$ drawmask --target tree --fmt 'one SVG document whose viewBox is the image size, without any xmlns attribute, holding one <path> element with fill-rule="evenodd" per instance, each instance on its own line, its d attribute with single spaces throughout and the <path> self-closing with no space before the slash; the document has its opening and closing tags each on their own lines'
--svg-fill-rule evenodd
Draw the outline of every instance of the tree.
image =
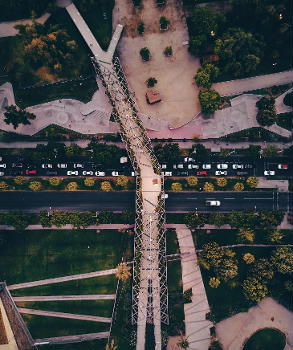
<svg viewBox="0 0 293 350">
<path fill-rule="evenodd" d="M 50 185 L 55 186 L 59 186 L 62 180 L 61 178 L 56 177 L 52 177 L 48 179 L 50 180 L 49 181 Z"/>
<path fill-rule="evenodd" d="M 109 341 L 106 345 L 105 350 L 115 350 L 119 347 L 118 346 L 114 344 L 114 340 L 113 338 L 109 344 Z"/>
<path fill-rule="evenodd" d="M 277 120 L 278 118 L 275 111 L 265 109 L 263 110 L 259 110 L 256 117 L 258 123 L 263 126 L 270 126 L 274 124 Z"/>
<path fill-rule="evenodd" d="M 179 144 L 177 143 L 168 143 L 163 146 L 161 143 L 155 145 L 154 150 L 155 153 L 160 163 L 173 163 L 173 164 L 177 163 L 180 156 Z"/>
<path fill-rule="evenodd" d="M 141 57 L 143 61 L 149 61 L 150 57 L 150 52 L 148 48 L 146 47 L 145 47 L 141 49 L 140 52 Z"/>
<path fill-rule="evenodd" d="M 33 120 L 37 117 L 33 114 L 28 112 L 23 109 L 20 109 L 15 106 L 16 105 L 13 105 L 5 107 L 6 111 L 4 114 L 5 118 L 4 117 L 4 121 L 7 125 L 12 124 L 14 129 L 16 129 L 19 125 L 20 124 L 27 125 L 31 124 L 29 120 Z"/>
<path fill-rule="evenodd" d="M 99 214 L 98 219 L 99 217 L 99 222 L 102 224 L 109 224 L 113 223 L 114 219 L 115 216 L 113 212 L 105 210 L 102 210 Z"/>
<path fill-rule="evenodd" d="M 111 191 L 112 190 L 111 183 L 108 181 L 103 181 L 101 184 L 101 190 L 107 192 Z"/>
<path fill-rule="evenodd" d="M 214 185 L 212 183 L 206 182 L 205 183 L 203 187 L 203 190 L 207 192 L 211 192 L 214 191 Z"/>
<path fill-rule="evenodd" d="M 160 28 L 164 30 L 166 30 L 168 26 L 169 22 L 166 17 L 162 16 L 161 16 L 159 21 L 160 25 Z"/>
<path fill-rule="evenodd" d="M 197 143 L 194 148 L 192 154 L 192 158 L 197 161 L 206 161 L 206 160 L 210 155 L 211 152 L 210 149 L 208 149 L 203 145 L 199 143 Z"/>
<path fill-rule="evenodd" d="M 250 272 L 251 276 L 262 281 L 266 283 L 267 282 L 273 278 L 274 274 L 273 267 L 269 261 L 265 258 L 260 258 L 253 264 L 249 272 Z"/>
<path fill-rule="evenodd" d="M 256 177 L 252 176 L 251 176 L 247 178 L 246 183 L 250 188 L 256 188 L 258 184 L 258 179 Z"/>
<path fill-rule="evenodd" d="M 259 214 L 259 226 L 264 229 L 267 230 L 271 229 L 272 227 L 276 227 L 281 224 L 282 221 L 284 216 L 284 213 L 274 210 L 276 211 L 261 211 Z"/>
<path fill-rule="evenodd" d="M 1 181 L 0 184 L 0 191 L 6 191 L 8 189 L 8 185 L 5 181 Z"/>
<path fill-rule="evenodd" d="M 247 264 L 251 264 L 255 261 L 255 257 L 250 253 L 247 253 L 243 255 L 243 259 L 246 263 Z"/>
<path fill-rule="evenodd" d="M 205 266 L 209 269 L 210 267 L 217 268 L 220 264 L 222 260 L 224 254 L 224 250 L 215 242 L 210 242 L 203 245 L 202 252 L 199 253 L 199 263 L 202 264 L 202 262 L 205 262 Z"/>
<path fill-rule="evenodd" d="M 85 186 L 89 187 L 93 187 L 95 184 L 95 179 L 90 177 L 88 177 L 84 179 L 84 182 Z"/>
<path fill-rule="evenodd" d="M 198 87 L 202 87 L 208 89 L 209 89 L 217 77 L 219 73 L 219 68 L 214 65 L 211 63 L 206 63 L 201 67 L 199 68 L 195 77 L 194 77 L 196 81 Z"/>
<path fill-rule="evenodd" d="M 266 238 L 269 243 L 276 244 L 277 242 L 277 244 L 282 242 L 284 236 L 283 235 L 279 230 L 272 230 L 274 231 L 270 231 Z"/>
<path fill-rule="evenodd" d="M 209 281 L 209 283 L 210 287 L 214 288 L 218 288 L 218 287 L 220 284 L 220 280 L 215 277 L 211 277 Z"/>
<path fill-rule="evenodd" d="M 254 242 L 254 238 L 255 234 L 253 230 L 248 228 L 240 228 L 237 234 L 237 241 L 241 243 L 252 243 Z"/>
<path fill-rule="evenodd" d="M 131 272 L 130 271 L 131 267 L 129 265 L 128 267 L 126 263 L 120 263 L 117 267 L 117 272 L 116 270 L 115 276 L 123 282 L 124 282 L 131 276 Z"/>
<path fill-rule="evenodd" d="M 217 178 L 217 185 L 220 187 L 225 187 L 227 184 L 227 179 L 222 177 L 221 178 Z"/>
<path fill-rule="evenodd" d="M 75 143 L 71 143 L 73 144 L 69 144 L 71 145 L 65 148 L 65 150 L 66 156 L 70 157 L 74 157 L 81 154 L 82 150 L 82 148 L 76 144 Z"/>
<path fill-rule="evenodd" d="M 117 178 L 116 183 L 117 185 L 122 187 L 125 188 L 127 187 L 128 183 L 128 178 L 124 175 L 122 175 Z"/>
<path fill-rule="evenodd" d="M 187 214 L 184 216 L 184 223 L 190 228 L 194 229 L 198 227 L 203 227 L 206 222 L 206 218 L 205 214 L 196 212 L 192 212 Z"/>
<path fill-rule="evenodd" d="M 207 114 L 213 114 L 219 107 L 221 98 L 218 92 L 214 90 L 210 90 L 208 91 L 200 91 L 199 94 L 199 99 L 202 113 Z"/>
<path fill-rule="evenodd" d="M 267 147 L 263 149 L 263 156 L 268 158 L 277 156 L 278 154 L 278 152 L 276 146 L 272 145 L 268 145 Z"/>
<path fill-rule="evenodd" d="M 23 176 L 17 176 L 13 179 L 14 181 L 17 185 L 21 185 L 25 184 L 26 180 Z"/>
<path fill-rule="evenodd" d="M 272 254 L 271 261 L 279 273 L 283 274 L 293 273 L 293 252 L 292 248 L 288 247 L 279 247 L 274 250 Z"/>
<path fill-rule="evenodd" d="M 44 227 L 51 227 L 52 225 L 50 220 L 50 216 L 49 216 L 47 211 L 46 210 L 42 210 L 41 212 L 40 210 L 39 217 L 40 224 Z"/>
<path fill-rule="evenodd" d="M 244 184 L 239 182 L 237 183 L 233 186 L 233 190 L 236 191 L 243 191 L 244 189 Z"/>
<path fill-rule="evenodd" d="M 168 56 L 172 56 L 173 53 L 172 46 L 167 46 L 164 50 L 164 55 L 168 57 Z"/>
<path fill-rule="evenodd" d="M 60 211 L 56 210 L 52 213 L 50 221 L 52 225 L 55 225 L 57 227 L 61 227 L 67 224 L 68 218 L 68 216 L 66 212 L 64 211 Z"/>
<path fill-rule="evenodd" d="M 69 222 L 73 227 L 78 229 L 87 227 L 93 223 L 93 219 L 92 214 L 91 212 L 82 212 L 80 213 L 70 213 L 68 218 Z"/>
<path fill-rule="evenodd" d="M 249 145 L 249 147 L 244 150 L 244 156 L 249 159 L 256 160 L 260 158 L 260 154 L 261 146 Z"/>
<path fill-rule="evenodd" d="M 245 297 L 249 300 L 258 302 L 262 300 L 268 293 L 268 290 L 266 284 L 261 281 L 257 279 L 252 277 L 248 277 L 243 283 L 242 288 L 243 286 L 243 292 Z"/>
<path fill-rule="evenodd" d="M 209 214 L 209 222 L 212 224 L 217 225 L 215 226 L 219 227 L 225 224 L 226 220 L 226 218 L 224 214 L 217 212 L 213 212 Z"/>
<path fill-rule="evenodd" d="M 171 187 L 172 191 L 177 192 L 182 191 L 182 184 L 180 183 L 173 182 L 175 183 L 172 183 Z"/>
<path fill-rule="evenodd" d="M 130 209 L 124 209 L 121 214 L 121 217 L 122 223 L 129 224 L 130 224 L 134 223 L 135 219 L 135 211 Z"/>
<path fill-rule="evenodd" d="M 19 211 L 11 211 L 6 214 L 5 223 L 6 225 L 13 226 L 16 231 L 22 231 L 29 225 L 31 221 L 31 217 L 29 214 Z"/>
<path fill-rule="evenodd" d="M 224 281 L 227 282 L 227 281 L 236 277 L 238 273 L 238 269 L 237 260 L 229 258 L 226 258 L 222 259 L 216 268 L 216 272 L 217 276 L 219 279 Z"/>
<path fill-rule="evenodd" d="M 253 54 L 249 54 L 245 56 L 243 60 L 243 69 L 245 73 L 250 74 L 254 73 L 255 72 L 257 68 L 260 63 L 260 58 Z"/>
<path fill-rule="evenodd" d="M 240 211 L 232 210 L 230 214 L 229 215 L 229 223 L 231 226 L 232 227 L 240 228 L 241 226 L 242 228 L 245 223 L 245 216 L 243 211 Z"/>
<path fill-rule="evenodd" d="M 223 350 L 223 346 L 222 345 L 218 340 L 212 339 L 211 343 L 208 349 L 209 350 Z"/>
<path fill-rule="evenodd" d="M 154 87 L 154 85 L 158 82 L 156 78 L 152 77 L 151 77 L 147 79 L 147 86 L 150 87 Z"/>
<path fill-rule="evenodd" d="M 187 178 L 187 182 L 190 187 L 195 187 L 198 183 L 198 178 L 194 176 L 190 176 Z"/>
<path fill-rule="evenodd" d="M 144 33 L 145 29 L 144 23 L 143 22 L 139 22 L 138 27 L 137 25 L 137 30 L 140 35 L 142 35 Z"/>
<path fill-rule="evenodd" d="M 69 182 L 66 187 L 66 190 L 69 191 L 76 191 L 78 188 L 78 184 L 75 182 Z"/>
<path fill-rule="evenodd" d="M 29 188 L 33 191 L 40 191 L 42 187 L 42 183 L 39 181 L 33 181 L 29 183 Z"/>
</svg>

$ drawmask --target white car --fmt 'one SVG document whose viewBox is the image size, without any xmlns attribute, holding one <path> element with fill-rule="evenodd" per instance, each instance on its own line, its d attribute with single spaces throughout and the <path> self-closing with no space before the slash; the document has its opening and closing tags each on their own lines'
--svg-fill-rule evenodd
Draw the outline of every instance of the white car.
<svg viewBox="0 0 293 350">
<path fill-rule="evenodd" d="M 117 171 L 112 171 L 111 175 L 112 173 L 112 176 L 117 177 L 115 176 L 119 176 L 119 172 Z"/>
<path fill-rule="evenodd" d="M 211 164 L 204 164 L 203 163 L 202 168 L 206 170 L 211 169 Z"/>
<path fill-rule="evenodd" d="M 228 164 L 217 164 L 217 169 L 227 169 L 228 168 Z"/>
<path fill-rule="evenodd" d="M 135 171 L 132 171 L 131 173 L 131 177 L 132 175 L 133 177 L 138 175 L 139 174 Z"/>
<path fill-rule="evenodd" d="M 84 168 L 84 165 L 79 163 L 76 163 L 72 166 L 75 168 Z"/>
<path fill-rule="evenodd" d="M 167 167 L 167 164 L 161 164 L 161 168 L 164 169 L 168 168 Z"/>
<path fill-rule="evenodd" d="M 215 175 L 219 176 L 217 175 L 227 175 L 227 171 L 217 171 L 216 170 Z"/>
<path fill-rule="evenodd" d="M 0 172 L 0 176 L 4 176 L 4 172 Z"/>
<path fill-rule="evenodd" d="M 84 175 L 88 175 L 92 176 L 93 175 L 93 171 L 83 171 L 82 174 Z"/>
<path fill-rule="evenodd" d="M 95 176 L 105 176 L 105 172 L 97 171 L 95 171 Z"/>
<path fill-rule="evenodd" d="M 244 165 L 242 164 L 233 164 L 232 167 L 234 169 L 243 169 L 244 167 Z"/>
<path fill-rule="evenodd" d="M 206 206 L 220 206 L 221 204 L 221 202 L 217 200 L 207 200 L 206 202 Z"/>
<path fill-rule="evenodd" d="M 162 194 L 161 198 L 163 199 L 167 199 L 168 198 L 168 194 L 167 193 L 163 193 L 165 194 Z"/>
<path fill-rule="evenodd" d="M 61 163 L 60 163 L 56 165 L 58 166 L 56 167 L 61 168 L 67 168 L 67 164 Z"/>
<path fill-rule="evenodd" d="M 188 164 L 188 169 L 199 169 L 199 165 L 195 164 Z"/>
<path fill-rule="evenodd" d="M 42 168 L 53 168 L 53 165 L 51 164 L 42 164 Z"/>
<path fill-rule="evenodd" d="M 164 176 L 172 176 L 172 172 L 162 172 L 160 173 Z"/>
<path fill-rule="evenodd" d="M 183 169 L 184 167 L 184 165 L 182 164 L 177 164 L 179 165 L 174 164 L 173 167 L 173 169 Z"/>
<path fill-rule="evenodd" d="M 128 160 L 127 157 L 120 157 L 120 162 L 121 164 L 126 163 L 127 163 Z"/>
<path fill-rule="evenodd" d="M 275 171 L 267 170 L 265 170 L 264 173 L 265 176 L 271 176 L 275 175 Z"/>
<path fill-rule="evenodd" d="M 68 176 L 73 175 L 79 176 L 78 175 L 78 171 L 67 171 L 67 175 L 70 175 Z"/>
<path fill-rule="evenodd" d="M 184 162 L 192 162 L 195 160 L 193 158 L 189 157 L 185 157 L 184 160 Z"/>
<path fill-rule="evenodd" d="M 2 168 L 6 168 L 6 164 L 0 164 L 1 169 Z"/>
</svg>

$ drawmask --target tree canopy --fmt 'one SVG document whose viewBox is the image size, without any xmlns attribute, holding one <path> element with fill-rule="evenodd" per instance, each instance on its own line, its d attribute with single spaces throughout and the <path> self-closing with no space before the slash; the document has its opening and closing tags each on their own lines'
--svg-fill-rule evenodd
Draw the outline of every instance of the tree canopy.
<svg viewBox="0 0 293 350">
<path fill-rule="evenodd" d="M 6 107 L 6 111 L 4 114 L 4 121 L 7 125 L 12 124 L 14 129 L 18 129 L 17 128 L 20 124 L 27 125 L 31 124 L 29 120 L 33 120 L 37 117 L 32 113 L 25 111 L 27 110 L 17 108 L 15 105 L 11 105 Z"/>
<path fill-rule="evenodd" d="M 210 90 L 208 91 L 200 91 L 199 94 L 199 99 L 202 113 L 207 114 L 213 114 L 219 107 L 221 98 L 218 92 L 214 90 Z"/>
</svg>

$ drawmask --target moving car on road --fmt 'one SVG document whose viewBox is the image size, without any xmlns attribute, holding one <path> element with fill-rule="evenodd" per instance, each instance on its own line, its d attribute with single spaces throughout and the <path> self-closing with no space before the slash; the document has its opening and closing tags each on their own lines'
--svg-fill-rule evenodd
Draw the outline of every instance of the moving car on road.
<svg viewBox="0 0 293 350">
<path fill-rule="evenodd" d="M 207 174 L 207 172 L 205 171 L 197 171 L 197 175 L 200 176 L 206 176 Z"/>
<path fill-rule="evenodd" d="M 244 165 L 242 164 L 233 164 L 232 167 L 234 169 L 243 169 L 244 167 Z"/>
<path fill-rule="evenodd" d="M 117 171 L 113 171 L 112 170 L 111 175 L 115 177 L 118 176 L 119 176 L 119 172 Z"/>
<path fill-rule="evenodd" d="M 23 167 L 23 163 L 12 163 L 11 166 L 13 168 L 22 168 Z"/>
<path fill-rule="evenodd" d="M 217 164 L 217 169 L 227 169 L 228 168 L 228 164 Z"/>
<path fill-rule="evenodd" d="M 195 164 L 188 164 L 188 169 L 199 169 L 199 165 Z"/>
<path fill-rule="evenodd" d="M 26 176 L 27 175 L 36 175 L 37 174 L 37 170 L 35 169 L 30 169 L 32 170 L 28 169 L 25 171 Z"/>
<path fill-rule="evenodd" d="M 179 165 L 174 164 L 173 167 L 173 169 L 183 169 L 184 167 L 184 165 L 182 164 L 177 164 Z"/>
<path fill-rule="evenodd" d="M 105 172 L 97 171 L 95 171 L 95 176 L 105 176 Z"/>
<path fill-rule="evenodd" d="M 53 165 L 51 164 L 42 164 L 42 168 L 46 168 L 44 169 L 49 168 L 53 168 Z"/>
<path fill-rule="evenodd" d="M 221 202 L 217 200 L 206 200 L 205 204 L 207 205 L 205 206 L 220 206 L 221 204 Z"/>
<path fill-rule="evenodd" d="M 219 176 L 220 175 L 227 175 L 227 171 L 219 171 L 219 170 L 215 172 L 215 175 Z"/>
<path fill-rule="evenodd" d="M 265 170 L 264 173 L 265 176 L 271 176 L 275 175 L 275 171 L 269 170 Z"/>
<path fill-rule="evenodd" d="M 69 176 L 74 175 L 78 176 L 78 171 L 76 170 L 77 171 L 73 171 L 69 170 L 68 172 L 67 170 L 67 175 Z"/>
<path fill-rule="evenodd" d="M 287 170 L 288 170 L 288 165 L 286 164 L 278 164 L 278 169 Z"/>
<path fill-rule="evenodd" d="M 211 169 L 211 164 L 204 164 L 203 163 L 202 168 L 207 170 L 210 169 Z"/>
<path fill-rule="evenodd" d="M 46 173 L 46 175 L 50 176 L 54 175 L 52 176 L 56 176 L 58 174 L 56 170 L 48 170 Z"/>
<path fill-rule="evenodd" d="M 0 168 L 6 168 L 6 164 L 2 163 L 4 164 L 0 164 Z"/>
<path fill-rule="evenodd" d="M 93 171 L 83 171 L 82 174 L 84 175 L 88 175 L 92 176 L 93 175 Z"/>
<path fill-rule="evenodd" d="M 74 163 L 73 167 L 76 168 L 84 168 L 84 164 L 76 163 Z"/>
<path fill-rule="evenodd" d="M 58 169 L 59 168 L 63 168 L 61 169 L 66 168 L 67 168 L 67 164 L 61 163 L 57 164 Z"/>
<path fill-rule="evenodd" d="M 162 172 L 160 173 L 164 176 L 172 176 L 172 172 L 164 171 L 166 172 Z"/>
</svg>

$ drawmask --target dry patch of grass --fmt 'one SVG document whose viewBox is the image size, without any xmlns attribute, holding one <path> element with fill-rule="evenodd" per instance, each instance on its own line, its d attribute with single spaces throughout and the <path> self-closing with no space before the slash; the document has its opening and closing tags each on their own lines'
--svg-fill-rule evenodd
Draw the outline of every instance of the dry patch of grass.
<svg viewBox="0 0 293 350">
<path fill-rule="evenodd" d="M 53 74 L 52 74 L 48 71 L 48 67 L 44 66 L 43 66 L 38 69 L 37 68 L 36 75 L 38 75 L 41 79 L 42 81 L 46 81 L 53 82 L 58 80 L 58 79 L 57 75 Z"/>
</svg>

